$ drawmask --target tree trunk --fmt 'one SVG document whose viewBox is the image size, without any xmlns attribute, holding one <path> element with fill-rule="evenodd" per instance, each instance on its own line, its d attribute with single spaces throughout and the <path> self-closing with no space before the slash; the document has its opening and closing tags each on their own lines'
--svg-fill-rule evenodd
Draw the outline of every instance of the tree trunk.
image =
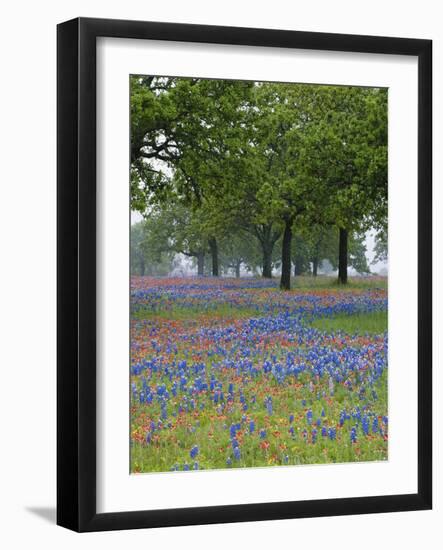
<svg viewBox="0 0 443 550">
<path fill-rule="evenodd" d="M 302 262 L 298 263 L 297 260 L 297 258 L 295 258 L 294 264 L 293 262 L 294 267 L 293 274 L 294 272 L 294 277 L 299 276 L 303 274 L 303 264 Z"/>
<path fill-rule="evenodd" d="M 292 230 L 292 219 L 287 219 L 285 222 L 285 226 L 283 235 L 282 248 L 282 264 L 281 273 L 280 290 L 290 290 L 291 266 L 291 252 Z"/>
<path fill-rule="evenodd" d="M 241 261 L 237 261 L 235 267 L 235 274 L 236 278 L 240 278 L 240 273 Z"/>
<path fill-rule="evenodd" d="M 209 240 L 209 245 L 212 261 L 212 276 L 217 277 L 219 276 L 218 253 L 218 247 L 217 242 L 215 237 L 211 237 Z"/>
<path fill-rule="evenodd" d="M 272 278 L 272 248 L 270 248 L 267 244 L 263 244 L 262 246 L 263 254 L 263 265 L 262 276 L 265 278 Z"/>
<path fill-rule="evenodd" d="M 204 269 L 205 257 L 204 253 L 199 253 L 197 257 L 198 275 L 199 276 L 204 276 Z"/>
<path fill-rule="evenodd" d="M 267 278 L 272 278 L 272 255 L 274 246 L 280 235 L 279 231 L 272 230 L 272 224 L 263 224 L 255 227 L 254 233 L 260 244 L 262 251 L 262 277 Z"/>
<path fill-rule="evenodd" d="M 313 265 L 312 269 L 313 277 L 317 277 L 318 267 L 318 258 L 316 257 L 314 258 L 313 259 Z"/>
<path fill-rule="evenodd" d="M 347 284 L 348 280 L 348 275 L 347 271 L 348 265 L 348 230 L 340 227 L 339 234 L 339 258 L 338 281 L 341 284 Z"/>
<path fill-rule="evenodd" d="M 145 260 L 143 256 L 141 256 L 140 259 L 140 275 L 143 276 L 144 276 L 145 272 Z"/>
</svg>

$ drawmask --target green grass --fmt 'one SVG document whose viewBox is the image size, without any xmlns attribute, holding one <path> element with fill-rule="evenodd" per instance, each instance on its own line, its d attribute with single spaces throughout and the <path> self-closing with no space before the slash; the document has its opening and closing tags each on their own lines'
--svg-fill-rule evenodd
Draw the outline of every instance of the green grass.
<svg viewBox="0 0 443 550">
<path fill-rule="evenodd" d="M 215 305 L 217 306 L 206 307 L 203 305 L 200 307 L 182 307 L 176 306 L 172 308 L 167 308 L 159 310 L 153 310 L 149 308 L 142 308 L 132 313 L 130 318 L 140 320 L 154 319 L 177 320 L 190 320 L 197 319 L 202 317 L 218 319 L 238 319 L 254 317 L 261 315 L 260 311 L 255 308 L 232 306 L 228 304 Z"/>
<path fill-rule="evenodd" d="M 334 289 L 345 291 L 359 289 L 363 290 L 368 289 L 387 289 L 387 277 L 349 277 L 347 285 L 339 284 L 336 276 L 319 276 L 316 277 L 310 276 L 298 276 L 291 279 L 291 289 L 296 291 L 303 290 L 320 290 L 325 289 L 329 290 Z"/>
<path fill-rule="evenodd" d="M 351 334 L 363 334 L 367 333 L 372 334 L 380 334 L 387 330 L 387 311 L 379 311 L 377 312 L 365 313 L 350 315 L 340 315 L 329 318 L 322 318 L 316 319 L 310 324 L 315 328 L 329 332 L 342 331 Z"/>
</svg>

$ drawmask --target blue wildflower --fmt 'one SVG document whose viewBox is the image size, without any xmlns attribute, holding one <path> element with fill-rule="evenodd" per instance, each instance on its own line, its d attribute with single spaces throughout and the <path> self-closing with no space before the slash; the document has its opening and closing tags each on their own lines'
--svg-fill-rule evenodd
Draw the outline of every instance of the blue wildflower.
<svg viewBox="0 0 443 550">
<path fill-rule="evenodd" d="M 316 443 L 317 437 L 317 429 L 313 429 L 311 433 L 312 442 L 313 444 Z"/>
<path fill-rule="evenodd" d="M 310 409 L 309 409 L 306 414 L 306 419 L 308 424 L 311 425 L 313 416 L 312 410 Z"/>
<path fill-rule="evenodd" d="M 378 429 L 378 421 L 377 417 L 374 417 L 372 424 L 372 431 L 373 433 L 377 433 Z"/>
<path fill-rule="evenodd" d="M 365 435 L 368 435 L 369 433 L 370 426 L 369 423 L 369 418 L 365 415 L 362 420 L 362 429 Z"/>
<path fill-rule="evenodd" d="M 353 426 L 350 433 L 350 437 L 351 443 L 356 443 L 357 439 L 357 434 L 355 426 L 354 428 Z"/>
<path fill-rule="evenodd" d="M 199 447 L 196 445 L 195 445 L 191 448 L 190 453 L 190 457 L 193 459 L 198 455 L 199 451 Z"/>
</svg>

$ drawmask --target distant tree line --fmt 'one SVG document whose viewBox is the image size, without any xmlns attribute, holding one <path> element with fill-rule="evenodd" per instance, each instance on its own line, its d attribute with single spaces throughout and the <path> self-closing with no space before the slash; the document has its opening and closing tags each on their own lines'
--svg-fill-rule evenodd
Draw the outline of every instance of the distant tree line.
<svg viewBox="0 0 443 550">
<path fill-rule="evenodd" d="M 191 266 L 199 276 L 212 276 L 212 257 L 208 246 L 194 249 L 188 240 L 189 234 L 186 226 L 181 226 L 178 216 L 171 231 L 171 224 L 164 208 L 157 215 L 153 215 L 131 226 L 131 274 L 136 275 L 164 276 L 174 272 L 178 274 L 185 271 L 186 265 L 176 256 L 180 254 L 191 259 Z M 305 235 L 298 233 L 293 234 L 291 255 L 293 276 L 309 274 L 316 277 L 320 269 L 325 273 L 338 269 L 337 253 L 338 247 L 338 233 L 331 227 L 322 235 L 318 235 L 313 241 L 309 241 Z M 264 276 L 262 252 L 257 239 L 249 238 L 247 234 L 233 234 L 218 242 L 218 274 L 240 277 L 242 273 L 257 276 Z M 370 270 L 366 257 L 366 249 L 364 235 L 351 234 L 349 241 L 349 263 L 359 274 L 369 274 Z M 281 236 L 273 249 L 270 261 L 270 273 L 281 270 Z"/>
<path fill-rule="evenodd" d="M 228 272 L 240 275 L 242 270 L 269 278 L 275 268 L 281 273 L 280 288 L 290 290 L 291 276 L 309 272 L 315 276 L 322 261 L 327 260 L 338 272 L 339 283 L 346 284 L 349 264 L 361 273 L 369 272 L 365 255 L 364 234 L 370 228 L 377 232 L 376 251 L 380 258 L 386 253 L 387 193 L 387 89 L 183 78 L 132 76 L 131 81 L 131 209 L 142 214 L 144 220 L 132 227 L 131 260 L 133 273 L 167 275 L 174 267 L 179 253 L 191 259 L 199 275 L 209 274 L 216 277 Z"/>
</svg>

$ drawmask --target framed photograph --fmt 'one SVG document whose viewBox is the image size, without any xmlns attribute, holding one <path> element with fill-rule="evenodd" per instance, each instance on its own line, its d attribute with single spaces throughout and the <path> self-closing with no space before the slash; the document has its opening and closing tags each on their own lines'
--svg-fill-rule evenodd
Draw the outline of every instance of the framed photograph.
<svg viewBox="0 0 443 550">
<path fill-rule="evenodd" d="M 77 531 L 91 531 L 430 509 L 432 505 L 432 412 L 431 104 L 432 44 L 430 40 L 80 18 L 58 25 L 58 399 L 58 524 Z"/>
</svg>

